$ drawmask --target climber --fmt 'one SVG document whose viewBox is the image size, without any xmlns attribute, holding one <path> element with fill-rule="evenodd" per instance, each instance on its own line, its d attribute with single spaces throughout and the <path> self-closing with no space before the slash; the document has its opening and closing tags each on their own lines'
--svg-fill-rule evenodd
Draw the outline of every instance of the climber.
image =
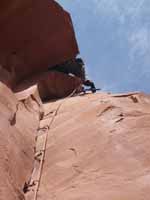
<svg viewBox="0 0 150 200">
<path fill-rule="evenodd" d="M 87 79 L 88 80 L 85 80 L 83 84 L 86 86 L 90 87 L 93 94 L 94 93 L 96 92 L 96 90 L 94 82 L 92 82 L 92 81 Z"/>
<path fill-rule="evenodd" d="M 90 80 L 86 79 L 84 63 L 82 59 L 80 58 L 75 58 L 77 59 L 73 59 L 65 62 L 63 64 L 57 65 L 53 67 L 48 68 L 50 72 L 51 71 L 58 71 L 69 75 L 70 74 L 71 74 L 78 77 L 82 80 L 82 84 L 85 86 L 90 87 L 90 88 L 93 94 L 94 92 L 95 94 L 96 90 L 94 83 Z"/>
<path fill-rule="evenodd" d="M 77 75 L 75 75 L 81 78 L 84 86 L 90 87 L 90 88 L 93 94 L 94 93 L 96 92 L 96 90 L 94 82 L 90 81 L 92 80 L 86 79 L 85 69 L 83 60 L 81 58 L 77 58 L 76 61 L 77 64 L 78 62 L 78 66 L 80 73 Z M 79 67 L 80 65 L 80 69 Z"/>
</svg>

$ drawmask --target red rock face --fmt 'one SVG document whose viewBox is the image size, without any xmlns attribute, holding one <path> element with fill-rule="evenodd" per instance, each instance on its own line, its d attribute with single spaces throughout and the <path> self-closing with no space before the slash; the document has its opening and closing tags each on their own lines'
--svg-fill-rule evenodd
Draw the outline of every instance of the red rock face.
<svg viewBox="0 0 150 200">
<path fill-rule="evenodd" d="M 26 77 L 35 72 L 42 71 L 48 67 L 65 61 L 69 59 L 74 58 L 78 53 L 78 48 L 73 28 L 71 19 L 69 14 L 53 0 L 38 0 L 34 1 L 30 1 L 22 2 L 15 1 L 7 7 L 5 3 L 1 2 L 0 5 L 5 8 L 0 15 L 0 25 L 1 29 L 0 34 L 0 63 L 5 66 L 10 72 L 14 66 L 17 79 L 21 79 Z"/>
<path fill-rule="evenodd" d="M 65 97 L 69 95 L 74 91 L 78 89 L 82 83 L 81 84 L 81 79 L 76 77 L 66 75 L 66 74 L 58 72 L 45 72 L 35 76 L 34 76 L 29 79 L 24 81 L 19 85 L 15 88 L 15 92 L 17 93 L 31 87 L 31 86 L 36 85 L 38 86 L 39 93 L 42 100 L 56 99 Z"/>
<path fill-rule="evenodd" d="M 0 82 L 0 178 L 0 200 L 19 200 L 24 199 L 23 189 L 25 181 L 27 183 L 30 177 L 33 168 L 34 154 L 35 136 L 39 123 L 39 118 L 41 114 L 40 111 L 42 107 L 38 94 L 37 90 L 32 90 L 32 94 L 30 88 L 30 95 L 24 99 L 23 95 L 25 94 L 20 94 L 15 97 L 11 90 L 7 88 L 4 84 Z"/>
<path fill-rule="evenodd" d="M 150 97 L 142 94 L 133 94 L 111 95 L 100 93 L 60 100 L 52 103 L 48 103 L 44 105 L 45 114 L 46 118 L 41 123 L 42 127 L 50 122 L 53 116 L 52 111 L 56 110 L 60 104 L 61 105 L 48 133 L 46 151 L 38 195 L 40 200 L 56 199 L 59 200 L 134 200 L 150 200 L 150 153 L 149 149 L 150 145 L 150 136 L 149 132 L 150 128 Z M 40 134 L 37 146 L 43 147 L 42 141 L 44 141 Z"/>
<path fill-rule="evenodd" d="M 70 17 L 58 4 L 51 0 L 28 0 L 24 1 L 16 0 L 10 0 L 8 5 L 8 0 L 2 0 L 0 3 L 0 25 L 1 29 L 0 34 L 0 200 L 25 200 L 29 200 L 34 199 L 36 188 L 38 189 L 36 194 L 39 200 L 94 200 L 149 200 L 150 192 L 150 133 L 150 96 L 139 93 L 117 94 L 114 95 L 102 93 L 81 95 L 73 98 L 67 98 L 42 104 L 39 95 L 39 91 L 42 97 L 49 95 L 60 97 L 65 96 L 80 84 L 80 80 L 60 73 L 42 73 L 31 80 L 28 76 L 35 72 L 44 71 L 48 64 L 53 65 L 64 61 L 75 56 L 78 52 L 77 46 Z M 28 88 L 21 88 L 20 92 L 15 94 L 3 84 L 12 85 L 15 79 L 15 74 L 18 79 L 28 77 L 27 82 Z M 36 183 L 30 185 L 29 190 L 25 195 L 22 190 L 24 185 L 30 178 L 30 183 Z M 34 84 L 31 88 L 29 83 Z M 6 66 L 6 70 L 1 66 Z M 38 188 L 36 184 L 40 184 Z"/>
<path fill-rule="evenodd" d="M 94 94 L 89 94 L 46 103 L 42 105 L 35 86 L 15 95 L 5 86 L 1 82 L 0 87 L 0 148 L 1 152 L 0 157 L 0 200 L 23 200 L 25 195 L 25 200 L 32 200 L 35 194 L 36 184 L 40 183 L 37 194 L 39 200 L 45 200 L 49 199 L 66 200 L 108 200 L 106 199 L 115 200 L 149 200 L 150 176 L 150 153 L 149 149 L 150 145 L 150 96 L 138 93 L 118 94 L 113 95 L 104 93 Z M 23 183 L 31 178 L 31 183 L 37 183 L 32 185 L 26 194 L 22 193 Z M 45 152 L 43 167 L 40 168 L 40 160 L 43 161 L 40 152 Z M 39 123 L 39 114 L 44 111 L 44 116 Z M 40 182 L 38 182 L 40 169 L 41 171 Z M 33 158 L 33 147 L 35 150 L 34 161 Z M 34 139 L 36 134 L 36 144 Z"/>
</svg>

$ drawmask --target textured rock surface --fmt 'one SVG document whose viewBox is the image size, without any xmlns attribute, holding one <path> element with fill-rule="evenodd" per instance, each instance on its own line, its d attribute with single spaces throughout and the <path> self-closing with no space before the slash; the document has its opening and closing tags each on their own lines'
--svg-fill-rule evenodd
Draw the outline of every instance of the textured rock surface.
<svg viewBox="0 0 150 200">
<path fill-rule="evenodd" d="M 15 68 L 16 78 L 21 79 L 28 76 L 29 74 L 37 72 L 42 71 L 49 66 L 55 65 L 75 57 L 78 52 L 78 48 L 71 19 L 69 14 L 53 0 L 30 0 L 22 1 L 14 0 L 8 1 L 1 1 L 0 4 L 0 43 L 0 64 L 6 67 L 10 72 L 13 66 Z"/>
<path fill-rule="evenodd" d="M 24 183 L 28 181 L 32 172 L 33 166 L 34 155 L 35 137 L 36 132 L 39 125 L 39 104 L 29 96 L 28 98 L 23 98 L 21 94 L 17 97 L 23 101 L 18 101 L 14 94 L 4 84 L 0 83 L 0 178 L 0 200 L 20 200 L 24 199 L 23 195 L 23 191 Z M 31 93 L 36 100 L 38 97 L 35 91 Z"/>
<path fill-rule="evenodd" d="M 150 133 L 150 98 L 148 95 L 138 94 L 116 95 L 116 96 L 105 94 L 97 94 L 95 95 L 89 95 L 71 98 L 64 101 L 58 112 L 50 132 L 49 132 L 46 155 L 38 197 L 41 200 L 55 199 L 60 200 L 94 200 L 127 200 L 131 199 L 142 200 L 149 200 L 150 190 L 149 192 L 150 184 Z M 56 109 L 63 100 L 60 100 L 54 103 L 48 103 L 44 105 L 47 113 Z M 43 125 L 48 123 L 48 118 L 41 122 Z M 49 120 L 51 119 L 51 115 L 49 115 Z"/>
<path fill-rule="evenodd" d="M 38 126 L 41 105 L 36 85 L 24 91 L 16 93 L 16 97 L 8 88 L 1 83 L 0 88 L 0 123 L 0 151 L 1 149 L 0 164 L 1 177 L 0 184 L 0 195 L 2 200 L 16 200 L 25 199 L 22 192 L 23 184 L 31 177 L 32 169 L 37 181 L 38 168 L 35 170 L 33 162 L 33 150 L 35 143 L 35 134 L 38 142 L 36 146 L 39 150 L 43 147 L 42 142 L 45 137 L 46 127 L 51 124 L 51 120 L 55 117 L 48 134 L 48 139 L 46 149 L 46 153 L 38 195 L 38 199 L 43 200 L 55 199 L 60 200 L 90 199 L 113 200 L 119 199 L 128 200 L 132 199 L 143 200 L 149 200 L 150 176 L 150 154 L 149 150 L 150 144 L 150 137 L 149 133 L 150 129 L 150 96 L 139 93 L 117 94 L 113 95 L 104 93 L 84 95 L 46 103 L 43 105 L 45 112 L 44 118 Z M 34 192 L 34 188 L 30 187 L 30 191 L 26 196 L 27 200 L 33 199 Z M 38 136 L 36 133 L 39 126 Z"/>
<path fill-rule="evenodd" d="M 96 94 L 92 94 L 50 102 L 44 104 L 45 115 L 39 126 L 39 119 L 43 117 L 42 103 L 39 96 L 39 91 L 42 98 L 48 97 L 51 98 L 66 96 L 79 84 L 80 80 L 57 73 L 45 73 L 35 76 L 32 80 L 31 75 L 45 70 L 48 65 L 55 65 L 74 57 L 78 54 L 78 49 L 70 17 L 57 3 L 52 0 L 9 0 L 1 0 L 0 5 L 0 82 L 0 116 L 0 200 L 24 200 L 24 195 L 22 191 L 25 182 L 31 178 L 35 181 L 39 174 L 40 158 L 38 154 L 34 155 L 34 148 L 43 152 L 42 145 L 48 131 L 48 139 L 46 147 L 46 155 L 44 159 L 44 163 L 37 197 L 41 200 L 104 200 L 149 200 L 150 192 L 150 150 L 150 96 L 138 93 L 118 94 L 114 95 L 102 93 Z M 19 85 L 16 95 L 3 84 L 4 83 L 10 87 L 15 83 L 15 80 L 20 80 L 27 77 L 28 80 Z M 31 187 L 25 197 L 30 200 L 33 198 L 35 188 Z M 35 135 L 37 143 L 35 144 Z M 51 129 L 47 126 L 50 125 Z"/>
</svg>

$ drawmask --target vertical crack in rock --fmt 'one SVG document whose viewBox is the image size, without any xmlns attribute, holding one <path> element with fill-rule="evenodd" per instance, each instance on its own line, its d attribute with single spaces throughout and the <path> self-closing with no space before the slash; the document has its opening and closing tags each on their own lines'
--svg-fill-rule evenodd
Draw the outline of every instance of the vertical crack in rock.
<svg viewBox="0 0 150 200">
<path fill-rule="evenodd" d="M 13 116 L 9 118 L 10 125 L 13 126 L 16 124 L 16 119 L 17 113 L 19 109 L 19 106 L 20 102 L 16 104 L 16 111 L 11 115 Z"/>
</svg>

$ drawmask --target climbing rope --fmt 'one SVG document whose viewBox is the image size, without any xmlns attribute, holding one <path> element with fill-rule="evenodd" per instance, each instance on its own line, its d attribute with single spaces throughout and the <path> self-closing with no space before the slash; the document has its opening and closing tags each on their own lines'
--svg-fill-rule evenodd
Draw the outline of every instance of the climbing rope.
<svg viewBox="0 0 150 200">
<path fill-rule="evenodd" d="M 59 111 L 61 107 L 65 102 L 68 98 L 72 97 L 76 93 L 77 89 L 78 88 L 74 89 L 72 93 L 67 96 L 58 106 L 51 120 L 46 129 L 46 136 L 45 138 L 43 147 L 40 153 L 41 153 L 41 156 L 40 165 L 37 178 L 36 183 L 37 183 L 35 187 L 35 191 L 33 200 L 37 200 L 38 196 L 38 193 L 41 181 L 43 169 L 44 163 L 46 152 L 47 143 L 49 134 L 49 132 L 51 128 L 56 116 L 57 116 Z"/>
</svg>

